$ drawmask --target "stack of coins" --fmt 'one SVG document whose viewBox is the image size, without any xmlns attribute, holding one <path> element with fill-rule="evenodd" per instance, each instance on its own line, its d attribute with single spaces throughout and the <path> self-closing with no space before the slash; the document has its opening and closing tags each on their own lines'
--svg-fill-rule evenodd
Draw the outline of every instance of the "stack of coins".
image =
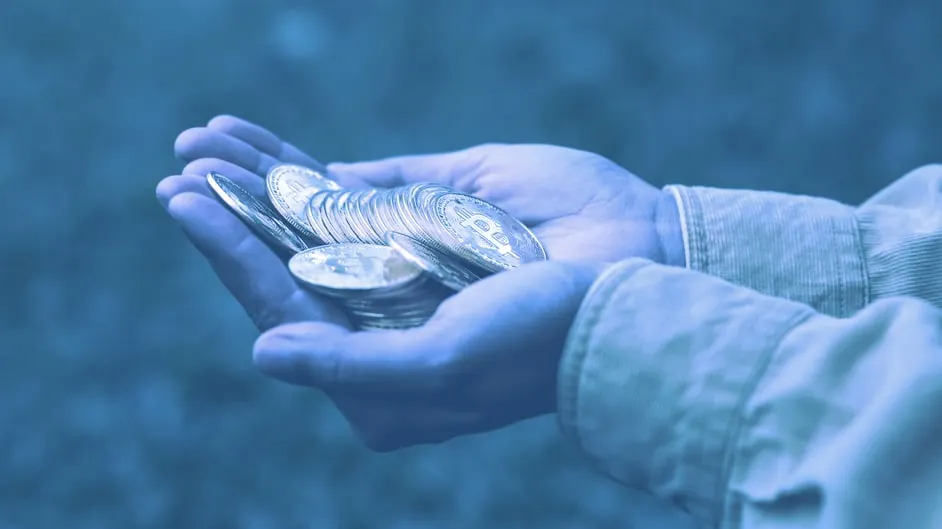
<svg viewBox="0 0 942 529">
<path fill-rule="evenodd" d="M 308 250 L 289 260 L 289 269 L 300 282 L 313 290 L 338 301 L 347 312 L 353 325 L 362 330 L 407 328 L 421 325 L 432 316 L 440 303 L 454 292 L 408 261 L 396 250 L 390 246 L 356 243 L 336 243 Z"/>
<path fill-rule="evenodd" d="M 206 175 L 210 186 L 225 204 L 277 252 L 289 257 L 288 268 L 304 287 L 333 299 L 345 308 L 358 329 L 398 329 L 420 326 L 430 318 L 442 301 L 483 277 L 548 257 L 542 245 L 525 225 L 495 205 L 440 184 L 423 183 L 388 189 L 345 189 L 327 175 L 326 168 L 281 164 L 273 166 L 266 175 L 267 197 L 256 197 L 218 172 Z"/>
</svg>

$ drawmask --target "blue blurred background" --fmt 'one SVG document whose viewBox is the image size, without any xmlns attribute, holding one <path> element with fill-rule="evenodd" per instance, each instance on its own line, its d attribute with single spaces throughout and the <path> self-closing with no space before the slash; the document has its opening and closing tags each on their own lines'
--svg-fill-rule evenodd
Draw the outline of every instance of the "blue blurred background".
<svg viewBox="0 0 942 529">
<path fill-rule="evenodd" d="M 0 529 L 91 528 L 401 528 L 633 527 L 642 514 L 633 496 L 592 472 L 561 439 L 551 417 L 490 434 L 381 456 L 360 448 L 339 416 L 322 396 L 264 379 L 250 365 L 255 330 L 153 198 L 156 181 L 182 167 L 171 155 L 175 134 L 225 112 L 259 122 L 326 162 L 451 149 L 487 141 L 556 143 L 603 153 L 652 182 L 759 188 L 828 196 L 854 204 L 913 167 L 942 159 L 942 1 L 894 3 L 875 0 L 702 1 L 400 0 L 83 0 L 2 0 L 0 7 L 0 256 L 3 264 L 0 319 Z"/>
</svg>

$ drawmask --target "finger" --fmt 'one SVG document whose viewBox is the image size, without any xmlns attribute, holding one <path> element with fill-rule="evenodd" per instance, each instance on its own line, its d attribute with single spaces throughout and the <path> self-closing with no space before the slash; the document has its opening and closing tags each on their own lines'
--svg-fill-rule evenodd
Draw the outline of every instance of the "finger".
<svg viewBox="0 0 942 529">
<path fill-rule="evenodd" d="M 206 128 L 212 130 L 224 133 L 234 137 L 252 146 L 258 150 L 279 159 L 282 141 L 277 135 L 258 125 L 231 115 L 218 115 L 207 122 Z"/>
<path fill-rule="evenodd" d="M 378 395 L 387 398 L 401 397 L 408 400 L 433 396 L 442 389 L 443 374 L 440 368 L 448 356 L 449 338 L 432 336 L 425 327 L 410 330 L 355 332 L 330 324 L 315 322 L 306 322 L 277 327 L 259 337 L 254 347 L 254 358 L 259 369 L 266 374 L 289 383 L 320 388 L 326 391 L 363 396 Z"/>
<path fill-rule="evenodd" d="M 244 308 L 251 319 L 263 331 L 283 323 L 310 320 L 321 320 L 343 325 L 347 323 L 342 314 L 330 304 L 300 290 L 281 260 L 244 225 L 218 202 L 206 196 L 190 192 L 184 192 L 169 198 L 167 209 L 171 216 L 179 223 L 195 246 L 207 259 L 222 282 Z"/>
<path fill-rule="evenodd" d="M 185 130 L 177 137 L 174 148 L 177 156 L 188 162 L 201 158 L 217 158 L 241 167 L 258 175 L 264 177 L 270 167 L 276 164 L 278 160 L 243 141 L 218 131 L 200 127 Z"/>
<path fill-rule="evenodd" d="M 353 163 L 334 163 L 327 166 L 331 173 L 354 176 L 371 185 L 379 187 L 395 187 L 413 183 L 432 182 L 464 189 L 475 179 L 485 157 L 502 146 L 496 145 L 482 145 L 467 149 L 438 154 L 401 156 L 372 161 Z"/>
<path fill-rule="evenodd" d="M 228 178 L 254 195 L 258 197 L 262 197 L 266 196 L 265 180 L 256 174 L 230 162 L 215 158 L 199 158 L 187 164 L 181 172 L 185 175 L 195 175 L 205 179 L 207 174 L 211 172 L 217 172 Z M 206 188 L 209 189 L 207 184 Z"/>
<path fill-rule="evenodd" d="M 324 165 L 291 144 L 286 142 L 270 131 L 258 125 L 237 117 L 229 115 L 219 115 L 210 120 L 207 125 L 208 129 L 218 131 L 238 139 L 250 145 L 261 152 L 283 162 L 301 165 L 317 170 L 325 170 Z"/>
<path fill-rule="evenodd" d="M 201 177 L 191 174 L 185 175 L 175 175 L 169 176 L 160 181 L 156 188 L 156 195 L 159 202 L 166 210 L 171 199 L 176 196 L 185 193 L 193 193 L 212 198 L 214 198 L 213 193 L 209 187 L 205 177 Z"/>
<path fill-rule="evenodd" d="M 156 188 L 156 194 L 159 202 L 166 209 L 170 201 L 174 196 L 184 193 L 195 193 L 219 200 L 208 184 L 205 173 L 200 174 L 202 169 L 214 170 L 212 164 L 208 164 L 204 167 L 192 168 L 192 164 L 201 160 L 197 160 L 183 169 L 186 174 L 169 176 L 160 181 Z M 262 182 L 257 176 L 240 168 L 236 171 L 230 168 L 224 175 L 235 175 L 233 180 L 250 192 L 259 196 L 264 196 L 265 192 Z M 256 182 L 253 182 L 244 176 L 246 175 Z"/>
</svg>

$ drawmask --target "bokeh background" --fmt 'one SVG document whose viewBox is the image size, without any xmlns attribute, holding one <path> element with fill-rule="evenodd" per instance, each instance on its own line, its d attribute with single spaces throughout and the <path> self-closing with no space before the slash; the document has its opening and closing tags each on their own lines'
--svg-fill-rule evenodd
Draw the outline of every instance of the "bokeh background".
<svg viewBox="0 0 942 529">
<path fill-rule="evenodd" d="M 153 199 L 155 182 L 182 167 L 171 155 L 175 135 L 222 112 L 258 121 L 326 162 L 451 149 L 488 141 L 557 143 L 603 153 L 653 182 L 771 189 L 824 196 L 854 204 L 913 167 L 942 159 L 942 2 L 935 0 L 648 1 L 454 0 L 82 0 L 4 0 L 0 5 L 0 263 L 0 529 L 91 528 L 392 528 L 643 527 L 647 508 L 637 497 L 593 473 L 561 439 L 551 417 L 490 434 L 386 455 L 369 454 L 356 443 L 342 419 L 322 396 L 264 379 L 250 365 L 254 328 Z"/>
</svg>

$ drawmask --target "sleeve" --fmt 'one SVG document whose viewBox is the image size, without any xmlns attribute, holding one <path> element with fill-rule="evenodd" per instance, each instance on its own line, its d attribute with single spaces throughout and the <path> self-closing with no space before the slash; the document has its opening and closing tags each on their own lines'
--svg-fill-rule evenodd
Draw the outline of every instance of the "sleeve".
<svg viewBox="0 0 942 529">
<path fill-rule="evenodd" d="M 680 227 L 687 267 L 771 295 L 805 303 L 825 314 L 841 317 L 852 315 L 872 301 L 895 296 L 916 297 L 942 307 L 942 278 L 930 273 L 942 251 L 942 165 L 922 167 L 908 174 L 857 208 L 826 199 L 766 192 L 675 186 L 665 188 L 673 195 L 681 218 Z"/>
<path fill-rule="evenodd" d="M 806 305 L 770 296 L 694 271 L 631 259 L 610 267 L 592 287 L 569 334 L 559 375 L 559 418 L 564 433 L 603 471 L 631 487 L 648 491 L 681 507 L 707 527 L 738 529 L 860 529 L 898 527 L 926 529 L 942 527 L 942 425 L 942 310 L 916 298 L 893 298 L 877 301 L 850 318 L 838 319 L 818 313 Z"/>
</svg>

